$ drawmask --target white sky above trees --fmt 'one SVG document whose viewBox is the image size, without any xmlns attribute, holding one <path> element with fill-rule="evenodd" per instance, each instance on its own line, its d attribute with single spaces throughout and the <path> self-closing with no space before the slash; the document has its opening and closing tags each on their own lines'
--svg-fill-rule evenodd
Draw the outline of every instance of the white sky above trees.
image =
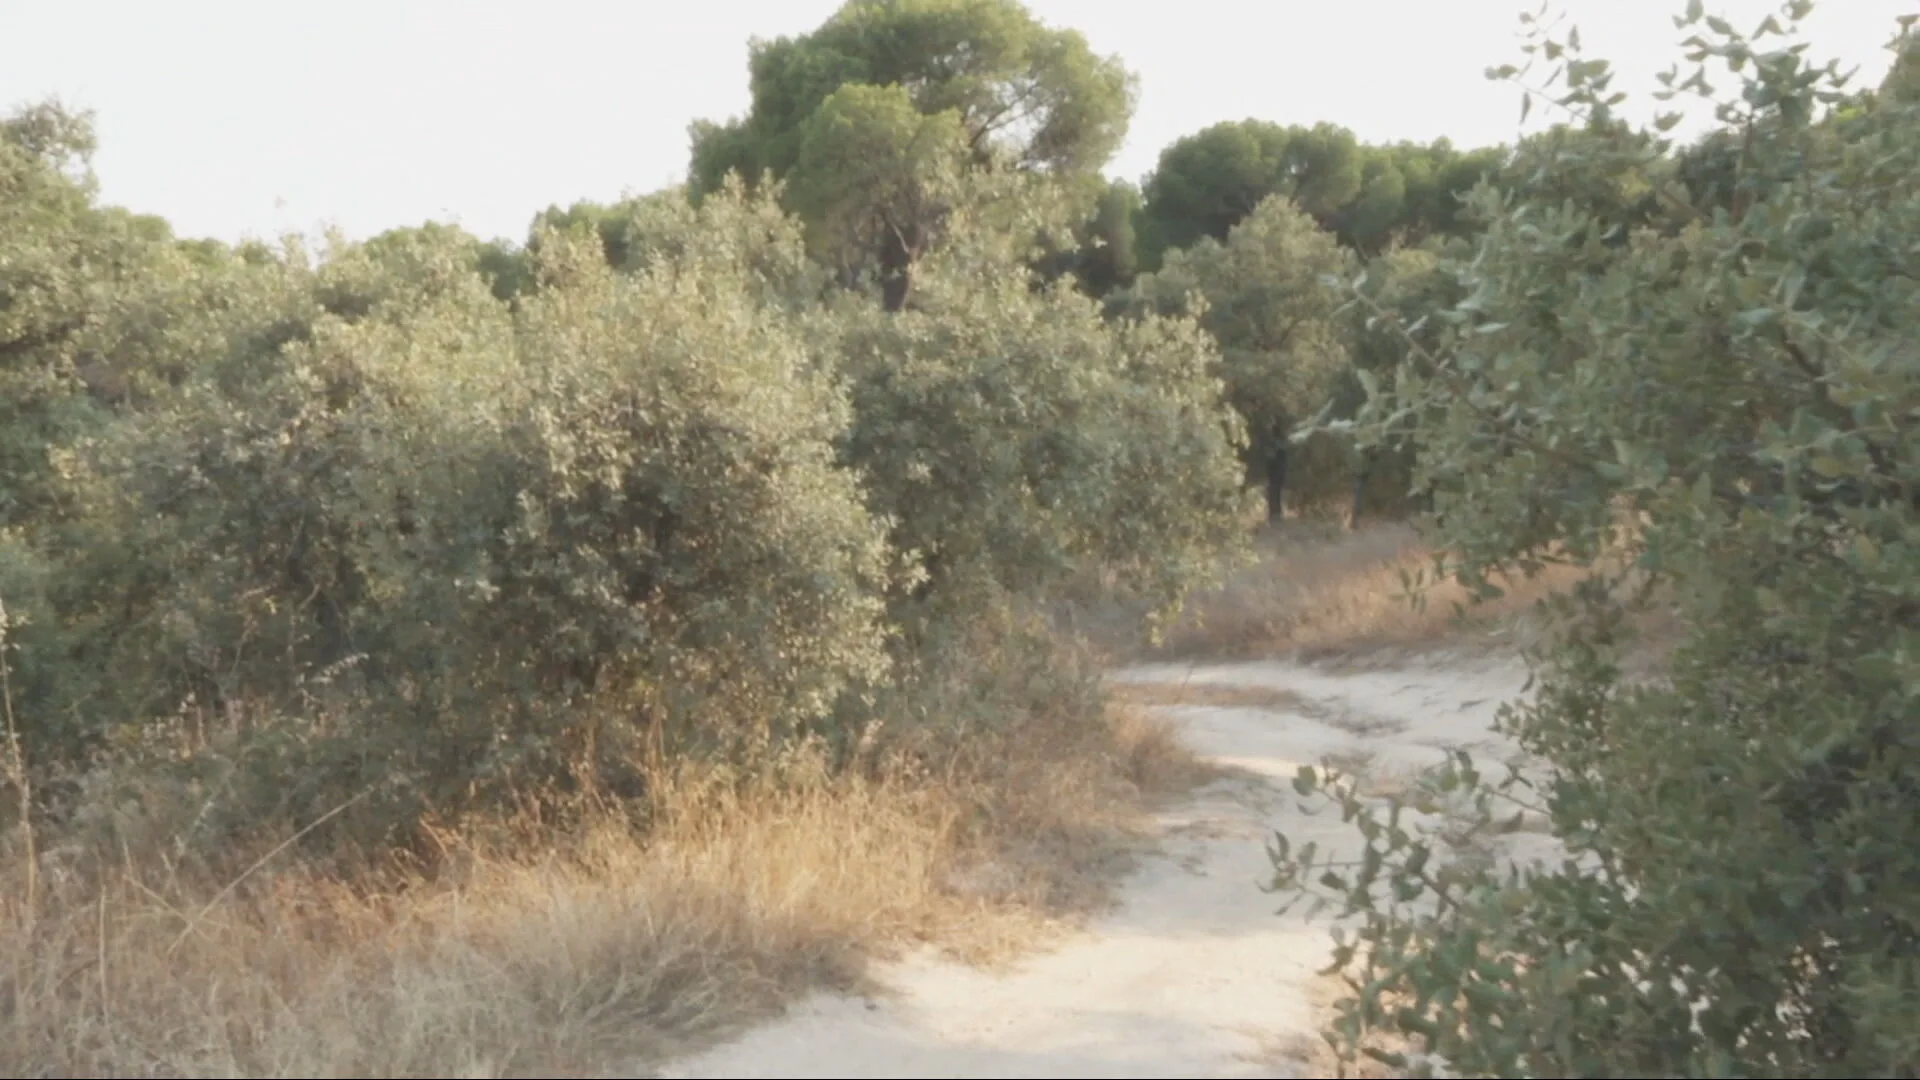
<svg viewBox="0 0 1920 1080">
<path fill-rule="evenodd" d="M 802 33 L 824 21 L 840 0 L 328 0 L 0 0 L 0 110 L 51 96 L 96 112 L 102 146 L 95 162 L 105 200 L 169 218 L 180 233 L 234 239 L 337 225 L 355 238 L 430 219 L 458 222 L 476 234 L 521 238 L 532 215 L 545 206 L 654 190 L 684 178 L 690 120 L 733 116 L 747 107 L 747 38 Z M 1171 140 L 1224 119 L 1343 124 L 1369 142 L 1448 136 L 1463 147 L 1511 140 L 1518 130 L 1518 90 L 1483 78 L 1486 67 L 1518 61 L 1517 15 L 1535 0 L 1028 0 L 1043 21 L 1082 30 L 1097 51 L 1118 54 L 1141 77 L 1142 94 L 1126 146 L 1108 172 L 1137 181 Z M 1672 22 L 1685 0 L 1555 0 L 1581 29 L 1588 55 L 1612 59 L 1631 115 L 1651 115 L 1652 74 L 1680 59 Z M 1805 26 L 1813 57 L 1859 66 L 1858 86 L 1879 82 L 1898 15 L 1920 13 L 1920 0 L 1820 0 Z M 1750 31 L 1780 0 L 1709 0 L 1706 7 Z M 1536 108 L 1531 127 L 1555 118 Z"/>
</svg>

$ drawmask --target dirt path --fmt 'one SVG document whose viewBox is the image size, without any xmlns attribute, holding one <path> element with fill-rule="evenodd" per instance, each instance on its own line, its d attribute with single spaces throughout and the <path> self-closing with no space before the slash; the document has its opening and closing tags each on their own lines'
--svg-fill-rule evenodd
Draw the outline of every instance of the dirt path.
<svg viewBox="0 0 1920 1080">
<path fill-rule="evenodd" d="M 1157 705 L 1180 724 L 1191 747 L 1229 767 L 1230 775 L 1158 815 L 1163 843 L 1126 881 L 1117 909 L 1047 953 L 1030 957 L 1009 973 L 990 973 L 923 955 L 878 973 L 893 993 L 878 1001 L 819 997 L 737 1041 L 660 1072 L 665 1077 L 1286 1077 L 1308 1075 L 1302 1057 L 1315 1031 L 1315 969 L 1324 966 L 1330 942 L 1327 922 L 1274 914 L 1279 902 L 1257 887 L 1271 877 L 1264 844 L 1276 828 L 1336 850 L 1352 846 L 1337 815 L 1304 816 L 1288 785 L 1299 767 L 1333 754 L 1378 774 L 1410 772 L 1440 761 L 1449 747 L 1502 756 L 1489 725 L 1500 702 L 1520 693 L 1525 673 L 1517 664 L 1427 665 L 1344 674 L 1275 663 L 1133 667 L 1112 677 L 1167 701 L 1207 702 Z"/>
</svg>

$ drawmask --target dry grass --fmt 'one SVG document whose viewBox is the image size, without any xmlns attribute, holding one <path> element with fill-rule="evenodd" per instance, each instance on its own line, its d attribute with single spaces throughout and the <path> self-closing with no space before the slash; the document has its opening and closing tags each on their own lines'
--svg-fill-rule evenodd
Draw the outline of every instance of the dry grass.
<svg viewBox="0 0 1920 1080">
<path fill-rule="evenodd" d="M 1296 710 L 1303 707 L 1303 700 L 1293 692 L 1276 688 L 1187 682 L 1175 683 L 1142 682 L 1114 684 L 1111 691 L 1116 700 L 1139 706 L 1203 706 L 1275 710 Z"/>
<path fill-rule="evenodd" d="M 1451 580 L 1427 584 L 1422 605 L 1413 604 L 1406 585 L 1410 577 L 1432 569 L 1433 553 L 1406 524 L 1374 524 L 1349 533 L 1318 521 L 1296 521 L 1264 533 L 1256 544 L 1256 561 L 1229 576 L 1221 587 L 1195 599 L 1184 617 L 1168 628 L 1160 652 L 1166 656 L 1255 657 L 1291 654 L 1314 658 L 1386 648 L 1415 648 L 1444 643 L 1450 647 L 1507 647 L 1528 636 L 1532 609 L 1543 597 L 1570 588 L 1584 572 L 1556 566 L 1529 580 L 1498 581 L 1507 594 L 1496 601 L 1471 606 L 1468 590 Z"/>
<path fill-rule="evenodd" d="M 1118 600 L 1110 581 L 1090 579 L 1058 605 L 1053 618 L 1062 630 L 1090 641 L 1109 663 L 1186 659 L 1234 660 L 1284 657 L 1312 661 L 1336 660 L 1355 667 L 1403 663 L 1407 654 L 1443 648 L 1454 655 L 1512 653 L 1546 641 L 1551 627 L 1539 602 L 1569 591 L 1592 571 L 1552 564 L 1531 578 L 1495 578 L 1505 595 L 1476 605 L 1465 587 L 1450 579 L 1434 580 L 1434 553 L 1407 523 L 1371 523 L 1351 532 L 1321 516 L 1307 516 L 1260 528 L 1251 561 L 1226 575 L 1218 587 L 1193 596 L 1182 615 L 1164 627 L 1158 644 L 1146 644 L 1136 633 L 1144 608 Z M 1632 615 L 1636 651 L 1626 657 L 1630 671 L 1653 670 L 1676 639 L 1679 627 L 1657 603 Z"/>
<path fill-rule="evenodd" d="M 238 878 L 167 863 L 158 842 L 112 853 L 108 870 L 78 873 L 60 837 L 39 837 L 42 852 L 0 864 L 0 1073 L 16 1076 L 581 1076 L 633 1070 L 767 1016 L 807 989 L 858 987 L 867 961 L 909 943 L 933 941 L 976 963 L 1005 958 L 1053 923 L 1098 910 L 1141 840 L 1139 811 L 1151 796 L 1185 789 L 1217 774 L 1182 748 L 1147 706 L 1182 703 L 1292 708 L 1300 704 L 1274 692 L 1197 685 L 1125 688 L 1102 724 L 1072 710 L 1022 719 L 1005 730 L 934 732 L 864 777 L 818 775 L 745 791 L 689 768 L 658 789 L 659 823 L 645 841 L 610 825 L 529 846 L 450 837 L 436 874 L 396 872 L 346 880 L 281 854 Z M 1365 651 L 1375 647 L 1515 641 L 1532 601 L 1568 581 L 1528 582 L 1463 626 L 1451 617 L 1457 586 L 1438 586 L 1424 612 L 1407 604 L 1399 573 L 1429 561 L 1410 529 L 1376 525 L 1352 533 L 1301 521 L 1261 540 L 1261 556 L 1172 628 L 1164 652 L 1218 657 Z"/>
<path fill-rule="evenodd" d="M 1443 649 L 1457 657 L 1514 653 L 1546 642 L 1553 631 L 1540 602 L 1570 591 L 1594 571 L 1565 565 L 1550 565 L 1531 578 L 1494 577 L 1504 596 L 1475 604 L 1467 588 L 1450 579 L 1435 580 L 1435 552 L 1407 522 L 1370 522 L 1350 531 L 1327 512 L 1303 512 L 1278 525 L 1259 524 L 1251 561 L 1228 572 L 1216 587 L 1190 597 L 1182 615 L 1164 626 L 1158 643 L 1144 642 L 1138 632 L 1145 607 L 1123 600 L 1111 580 L 1091 575 L 1058 603 L 1052 616 L 1058 629 L 1089 642 L 1110 665 L 1155 660 L 1240 660 L 1282 658 L 1365 667 L 1399 665 L 1412 653 Z M 1629 678 L 1655 673 L 1684 630 L 1666 601 L 1659 600 L 1628 614 L 1634 641 L 1622 660 Z M 1609 573 L 1619 568 L 1615 559 L 1600 564 Z M 1622 522 L 1623 537 L 1632 523 Z"/>
<path fill-rule="evenodd" d="M 768 1014 L 805 989 L 858 985 L 865 960 L 911 940 L 937 939 L 976 959 L 1001 955 L 1041 925 L 1098 907 L 1132 844 L 1142 797 L 1188 784 L 1204 772 L 1162 725 L 1133 710 L 1113 709 L 1105 726 L 1079 716 L 1037 717 L 978 745 L 935 776 L 903 769 L 862 778 L 820 776 L 746 794 L 689 770 L 662 790 L 663 822 L 646 842 L 608 825 L 544 851 L 485 849 L 450 838 L 442 872 L 343 881 L 308 866 L 269 864 L 248 876 L 223 881 L 123 851 L 103 873 L 62 871 L 59 851 L 44 856 L 33 896 L 20 857 L 0 880 L 0 1073 L 12 1076 L 579 1076 L 631 1070 Z"/>
</svg>

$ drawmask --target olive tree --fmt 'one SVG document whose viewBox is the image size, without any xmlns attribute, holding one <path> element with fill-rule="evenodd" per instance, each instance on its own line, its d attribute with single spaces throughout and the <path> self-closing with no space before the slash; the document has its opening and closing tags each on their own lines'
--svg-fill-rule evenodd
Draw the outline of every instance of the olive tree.
<svg viewBox="0 0 1920 1080">
<path fill-rule="evenodd" d="M 112 336 L 117 306 L 154 260 L 165 257 L 168 235 L 155 236 L 145 228 L 148 222 L 98 207 L 90 162 L 95 145 L 91 117 L 47 103 L 17 110 L 0 122 L 0 526 L 17 525 L 57 512 L 59 499 L 47 452 L 89 428 L 98 417 L 85 375 L 91 372 L 102 385 L 108 382 L 99 360 L 103 339 Z"/>
<path fill-rule="evenodd" d="M 884 678 L 885 533 L 835 454 L 850 413 L 829 365 L 769 294 L 755 267 L 803 258 L 797 227 L 734 196 L 708 199 L 689 232 L 709 237 L 623 275 L 610 267 L 596 238 L 547 233 L 537 256 L 538 287 L 510 311 L 474 269 L 469 243 L 429 231 L 394 238 L 375 253 L 350 246 L 309 271 L 312 284 L 177 391 L 75 453 L 87 504 L 64 609 L 93 664 L 116 675 L 71 711 L 151 729 L 177 724 L 259 740 L 281 797 L 317 801 L 355 788 L 385 790 L 405 813 L 455 810 L 503 793 L 632 786 L 664 752 L 769 744 L 828 721 L 843 690 Z"/>
<path fill-rule="evenodd" d="M 1124 580 L 1169 603 L 1209 572 L 1217 554 L 1234 546 L 1243 507 L 1234 461 L 1243 426 L 1225 403 L 1214 344 L 1189 318 L 1153 316 L 1120 324 L 1103 319 L 1099 304 L 1062 282 L 1037 286 L 1015 238 L 1033 234 L 1048 216 L 1039 204 L 978 197 L 969 201 L 986 220 L 968 216 L 931 260 L 920 305 L 896 316 L 858 309 L 841 314 L 832 329 L 852 393 L 854 418 L 844 444 L 844 458 L 866 478 L 872 508 L 891 523 L 894 544 L 920 562 L 918 593 L 950 611 L 974 610 L 993 596 L 1039 596 L 1089 564 L 1117 569 Z M 1027 207 L 1014 222 L 1000 219 L 1011 204 Z"/>
<path fill-rule="evenodd" d="M 1207 236 L 1190 248 L 1170 253 L 1160 271 L 1140 277 L 1131 291 L 1130 307 L 1134 312 L 1191 313 L 1219 344 L 1219 371 L 1229 401 L 1245 420 L 1249 434 L 1246 462 L 1249 477 L 1265 486 L 1269 516 L 1278 519 L 1290 486 L 1303 479 L 1290 470 L 1293 427 L 1313 418 L 1326 405 L 1349 361 L 1350 328 L 1342 310 L 1347 298 L 1339 282 L 1352 274 L 1356 258 L 1288 198 L 1277 195 L 1261 203 L 1248 218 L 1232 228 L 1223 244 Z"/>
<path fill-rule="evenodd" d="M 60 615 L 62 584 L 76 579 L 61 569 L 79 556 L 85 514 L 72 481 L 72 454 L 115 423 L 187 379 L 234 334 L 244 332 L 281 291 L 283 264 L 265 248 L 178 242 L 165 222 L 100 204 L 89 161 L 95 145 L 91 116 L 48 103 L 21 108 L 0 123 L 0 599 L 10 611 L 7 657 L 18 702 L 37 706 L 21 723 L 37 739 L 83 723 L 69 710 L 38 708 L 93 681 L 73 655 L 76 625 Z"/>
</svg>

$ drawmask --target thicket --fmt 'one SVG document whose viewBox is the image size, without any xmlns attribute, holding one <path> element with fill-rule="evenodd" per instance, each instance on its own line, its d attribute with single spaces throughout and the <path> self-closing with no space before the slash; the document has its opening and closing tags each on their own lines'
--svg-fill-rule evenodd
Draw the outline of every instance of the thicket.
<svg viewBox="0 0 1920 1080">
<path fill-rule="evenodd" d="M 513 805 L 644 804 L 649 779 L 679 754 L 761 763 L 802 744 L 848 765 L 921 681 L 947 686 L 967 666 L 1018 662 L 954 645 L 1092 571 L 1168 610 L 1237 546 L 1262 483 L 1273 514 L 1372 486 L 1371 510 L 1400 513 L 1407 477 L 1333 436 L 1290 452 L 1288 438 L 1325 408 L 1352 411 L 1359 367 L 1394 363 L 1399 339 L 1371 332 L 1325 280 L 1377 257 L 1388 308 L 1423 297 L 1436 256 L 1394 245 L 1458 229 L 1441 196 L 1498 154 L 1406 147 L 1361 153 L 1352 192 L 1338 131 L 1244 160 L 1175 145 L 1146 194 L 1098 175 L 1126 132 L 1137 80 L 1073 31 L 1045 26 L 1015 0 L 852 0 L 812 33 L 752 45 L 748 114 L 694 125 L 688 185 L 618 202 L 548 208 L 518 244 L 431 223 L 359 241 L 223 243 L 176 238 L 164 221 L 100 204 L 90 117 L 50 103 L 19 108 L 0 128 L 0 575 L 17 779 L 47 816 L 110 803 L 184 814 L 211 847 L 263 820 L 329 820 L 327 834 L 383 845 L 409 842 L 422 823 Z M 1142 278 L 1136 226 L 1207 235 Z M 1181 226 L 1173 187 L 1258 197 Z M 1334 189 L 1311 217 L 1291 200 Z"/>
<path fill-rule="evenodd" d="M 319 247 L 179 241 L 163 223 L 99 204 L 88 117 L 48 104 L 20 109 L 0 127 L 0 577 L 13 818 L 169 817 L 213 852 L 264 822 L 327 823 L 311 840 L 382 849 L 418 844 L 423 828 L 480 814 L 617 805 L 645 815 L 649 782 L 684 756 L 763 771 L 805 747 L 848 769 L 878 740 L 925 726 L 993 723 L 1088 692 L 1084 679 L 1029 670 L 1055 651 L 1025 612 L 1092 567 L 1166 607 L 1240 541 L 1246 505 L 1234 459 L 1243 428 L 1222 399 L 1214 344 L 1188 319 L 1111 320 L 1070 282 L 1035 278 L 1039 239 L 1071 230 L 1072 185 L 1045 170 L 1105 160 L 1131 111 L 1123 70 L 1009 4 L 852 5 L 821 33 L 961 27 L 904 52 L 905 62 L 936 66 L 978 33 L 1014 36 L 972 90 L 1012 95 L 1032 71 L 1064 79 L 1025 161 L 999 151 L 957 157 L 929 138 L 981 137 L 891 90 L 852 81 L 808 99 L 793 178 L 731 175 L 709 187 L 542 214 L 526 244 L 487 243 L 439 224 Z M 912 251 L 877 250 L 879 276 L 861 273 L 878 227 L 917 213 Z M 891 188 L 835 184 L 839 168 L 876 169 Z"/>
</svg>

